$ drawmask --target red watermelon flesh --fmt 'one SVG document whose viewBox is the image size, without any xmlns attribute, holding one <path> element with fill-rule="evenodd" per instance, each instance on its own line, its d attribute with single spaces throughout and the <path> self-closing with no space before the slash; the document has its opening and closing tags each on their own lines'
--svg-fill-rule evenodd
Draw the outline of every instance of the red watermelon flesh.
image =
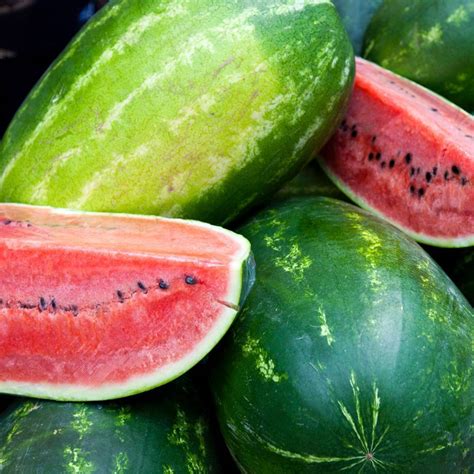
<svg viewBox="0 0 474 474">
<path fill-rule="evenodd" d="M 244 238 L 226 230 L 198 222 L 126 215 L 84 213 L 22 205 L 0 204 L 0 392 L 66 400 L 94 400 L 114 398 L 142 391 L 173 379 L 202 359 L 224 334 L 236 315 L 240 298 L 245 289 L 250 247 Z"/>
<path fill-rule="evenodd" d="M 322 151 L 321 163 L 331 178 L 346 194 L 363 207 L 370 209 L 420 241 L 434 245 L 460 247 L 474 244 L 474 119 L 470 115 L 428 90 L 363 59 L 357 58 L 355 86 L 347 114 L 338 130 Z"/>
</svg>

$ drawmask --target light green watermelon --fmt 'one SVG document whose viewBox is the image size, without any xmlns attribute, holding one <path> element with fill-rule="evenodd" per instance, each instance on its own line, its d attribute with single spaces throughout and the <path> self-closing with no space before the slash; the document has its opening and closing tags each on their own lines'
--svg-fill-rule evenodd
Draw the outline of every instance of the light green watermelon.
<svg viewBox="0 0 474 474">
<path fill-rule="evenodd" d="M 471 307 L 447 276 L 419 246 L 396 229 L 356 207 L 329 198 L 298 198 L 262 211 L 239 230 L 251 241 L 257 265 L 257 282 L 240 316 L 213 359 L 215 365 L 212 380 L 220 425 L 228 446 L 243 472 L 264 474 L 334 472 L 363 473 L 471 473 L 474 468 L 474 439 L 472 430 L 474 409 L 474 376 L 473 367 L 474 315 Z"/>
<path fill-rule="evenodd" d="M 23 104 L 6 133 L 0 148 L 0 200 L 87 210 L 137 213 L 192 218 L 220 224 L 231 220 L 254 203 L 271 194 L 296 173 L 325 142 L 337 125 L 351 89 L 354 66 L 351 45 L 331 0 L 146 0 L 140 2 L 112 1 L 89 22 L 51 67 Z"/>
</svg>

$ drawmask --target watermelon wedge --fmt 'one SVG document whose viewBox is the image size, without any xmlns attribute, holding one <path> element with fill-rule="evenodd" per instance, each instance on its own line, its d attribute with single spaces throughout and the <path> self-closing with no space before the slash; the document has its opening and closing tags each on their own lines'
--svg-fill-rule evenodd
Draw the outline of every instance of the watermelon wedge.
<svg viewBox="0 0 474 474">
<path fill-rule="evenodd" d="M 205 356 L 229 328 L 254 279 L 249 243 L 246 239 L 227 230 L 199 222 L 127 215 L 90 213 L 14 204 L 0 204 L 0 392 L 61 400 L 106 400 L 140 392 L 165 383 L 185 372 Z"/>
<path fill-rule="evenodd" d="M 462 247 L 474 244 L 474 118 L 437 95 L 414 83 L 365 60 L 357 58 L 355 87 L 346 116 L 336 133 L 322 151 L 320 163 L 337 186 L 358 204 L 373 211 L 421 242 L 444 247 Z"/>
</svg>

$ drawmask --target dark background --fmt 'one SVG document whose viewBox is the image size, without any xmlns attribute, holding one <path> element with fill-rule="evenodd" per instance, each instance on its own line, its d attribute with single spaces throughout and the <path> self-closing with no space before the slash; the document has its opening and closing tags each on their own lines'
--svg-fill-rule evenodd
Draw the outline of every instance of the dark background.
<svg viewBox="0 0 474 474">
<path fill-rule="evenodd" d="M 14 114 L 28 93 L 51 63 L 65 47 L 73 36 L 101 5 L 106 0 L 0 0 L 0 139 Z"/>
</svg>

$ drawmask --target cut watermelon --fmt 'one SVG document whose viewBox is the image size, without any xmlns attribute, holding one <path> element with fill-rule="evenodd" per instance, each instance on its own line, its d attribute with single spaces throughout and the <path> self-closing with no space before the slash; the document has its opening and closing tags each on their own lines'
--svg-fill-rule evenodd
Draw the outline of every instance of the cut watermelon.
<svg viewBox="0 0 474 474">
<path fill-rule="evenodd" d="M 232 322 L 253 280 L 249 243 L 244 238 L 224 229 L 197 222 L 138 216 L 88 213 L 3 203 L 0 207 L 0 272 L 3 276 L 0 283 L 0 392 L 63 400 L 104 400 L 140 392 L 174 379 L 201 360 L 221 338 Z"/>
<path fill-rule="evenodd" d="M 432 92 L 358 57 L 356 64 L 356 79 L 354 91 L 346 117 L 334 136 L 322 151 L 321 163 L 335 183 L 358 204 L 375 212 L 419 241 L 439 246 L 460 247 L 474 244 L 474 118 Z"/>
</svg>

